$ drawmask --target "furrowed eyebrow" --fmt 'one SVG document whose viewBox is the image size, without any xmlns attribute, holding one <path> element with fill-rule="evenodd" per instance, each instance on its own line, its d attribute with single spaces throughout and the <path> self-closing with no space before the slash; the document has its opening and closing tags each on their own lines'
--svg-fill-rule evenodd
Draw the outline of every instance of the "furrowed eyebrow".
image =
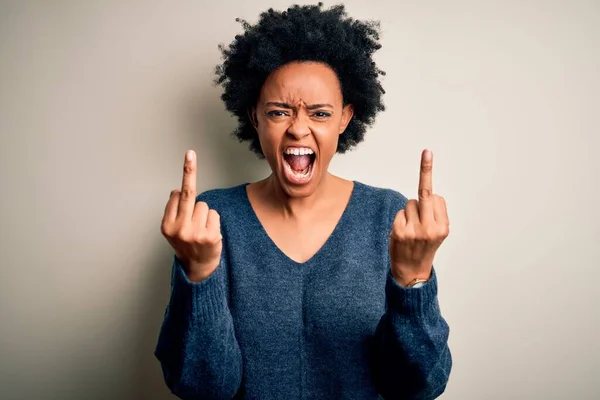
<svg viewBox="0 0 600 400">
<path fill-rule="evenodd" d="M 291 109 L 295 108 L 289 104 L 285 103 L 277 102 L 267 102 L 266 105 L 269 106 L 274 106 L 282 108 Z M 308 104 L 307 109 L 312 110 L 320 108 L 324 108 L 328 107 L 331 108 L 335 108 L 330 104 L 324 103 L 322 104 L 315 104 L 309 105 Z"/>
<path fill-rule="evenodd" d="M 329 107 L 330 108 L 334 108 L 332 105 L 324 103 L 325 104 L 315 104 L 307 106 L 308 109 L 311 110 L 321 108 L 325 108 Z"/>
<path fill-rule="evenodd" d="M 266 106 L 273 106 L 283 108 L 291 109 L 294 108 L 290 105 L 286 103 L 276 102 L 268 102 L 267 101 Z"/>
</svg>

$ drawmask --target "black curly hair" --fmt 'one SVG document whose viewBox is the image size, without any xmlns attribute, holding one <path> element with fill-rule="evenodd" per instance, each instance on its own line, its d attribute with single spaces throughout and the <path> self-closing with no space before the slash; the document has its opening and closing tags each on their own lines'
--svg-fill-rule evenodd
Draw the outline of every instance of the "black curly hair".
<svg viewBox="0 0 600 400">
<path fill-rule="evenodd" d="M 385 109 L 381 98 L 385 92 L 379 81 L 379 75 L 386 74 L 376 66 L 371 55 L 381 47 L 379 43 L 379 23 L 375 21 L 359 21 L 347 16 L 344 5 L 337 5 L 323 10 L 323 2 L 317 5 L 293 5 L 284 11 L 269 10 L 260 14 L 259 22 L 253 25 L 237 17 L 245 32 L 237 36 L 229 46 L 220 45 L 223 63 L 217 66 L 215 84 L 223 86 L 222 98 L 228 111 L 237 117 L 239 124 L 233 135 L 241 142 L 249 142 L 249 146 L 260 158 L 264 158 L 257 133 L 249 118 L 248 111 L 255 107 L 261 88 L 269 74 L 285 64 L 296 61 L 309 61 L 325 63 L 335 71 L 340 82 L 344 104 L 353 104 L 354 116 L 338 142 L 337 153 L 345 153 L 363 140 L 367 127 L 373 124 L 376 114 Z"/>
</svg>

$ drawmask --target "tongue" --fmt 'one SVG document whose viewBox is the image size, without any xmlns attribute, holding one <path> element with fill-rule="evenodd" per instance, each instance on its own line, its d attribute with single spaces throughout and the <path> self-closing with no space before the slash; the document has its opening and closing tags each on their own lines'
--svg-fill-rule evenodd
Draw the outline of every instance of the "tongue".
<svg viewBox="0 0 600 400">
<path fill-rule="evenodd" d="M 310 155 L 288 155 L 287 154 L 286 159 L 293 170 L 298 171 L 302 171 L 306 170 L 309 166 L 311 161 Z"/>
</svg>

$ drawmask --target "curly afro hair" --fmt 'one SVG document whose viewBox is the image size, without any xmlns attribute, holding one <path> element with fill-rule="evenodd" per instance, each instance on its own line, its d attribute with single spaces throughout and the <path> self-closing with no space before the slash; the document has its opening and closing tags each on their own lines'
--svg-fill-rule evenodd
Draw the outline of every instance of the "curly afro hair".
<svg viewBox="0 0 600 400">
<path fill-rule="evenodd" d="M 364 22 L 348 17 L 344 5 L 338 5 L 323 10 L 323 2 L 317 5 L 291 6 L 285 11 L 269 10 L 260 14 L 259 20 L 254 26 L 244 20 L 237 18 L 244 30 L 243 34 L 237 35 L 228 48 L 220 44 L 223 63 L 217 66 L 215 83 L 222 86 L 224 90 L 221 96 L 227 110 L 238 118 L 238 126 L 233 134 L 241 142 L 249 142 L 249 146 L 260 158 L 264 158 L 257 133 L 248 116 L 248 111 L 255 107 L 262 87 L 268 75 L 283 65 L 293 61 L 320 62 L 325 63 L 334 70 L 340 81 L 344 103 L 354 105 L 354 116 L 338 142 L 337 153 L 345 153 L 363 140 L 367 127 L 373 124 L 376 114 L 385 109 L 381 98 L 385 92 L 379 81 L 379 75 L 386 74 L 376 66 L 371 55 L 381 47 L 379 43 L 379 23 L 375 21 Z"/>
</svg>

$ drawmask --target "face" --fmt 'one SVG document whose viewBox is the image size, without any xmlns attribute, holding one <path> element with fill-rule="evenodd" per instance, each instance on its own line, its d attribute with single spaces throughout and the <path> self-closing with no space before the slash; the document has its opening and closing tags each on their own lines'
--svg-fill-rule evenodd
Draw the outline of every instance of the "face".
<svg viewBox="0 0 600 400">
<path fill-rule="evenodd" d="M 340 84 L 336 74 L 331 68 L 322 63 L 295 62 L 283 66 L 271 74 L 263 85 L 256 107 L 251 113 L 252 120 L 258 132 L 260 143 L 264 154 L 273 172 L 273 176 L 287 195 L 293 197 L 302 197 L 311 196 L 327 174 L 330 162 L 336 151 L 339 137 L 344 132 L 354 112 L 351 105 L 344 106 Z"/>
</svg>

